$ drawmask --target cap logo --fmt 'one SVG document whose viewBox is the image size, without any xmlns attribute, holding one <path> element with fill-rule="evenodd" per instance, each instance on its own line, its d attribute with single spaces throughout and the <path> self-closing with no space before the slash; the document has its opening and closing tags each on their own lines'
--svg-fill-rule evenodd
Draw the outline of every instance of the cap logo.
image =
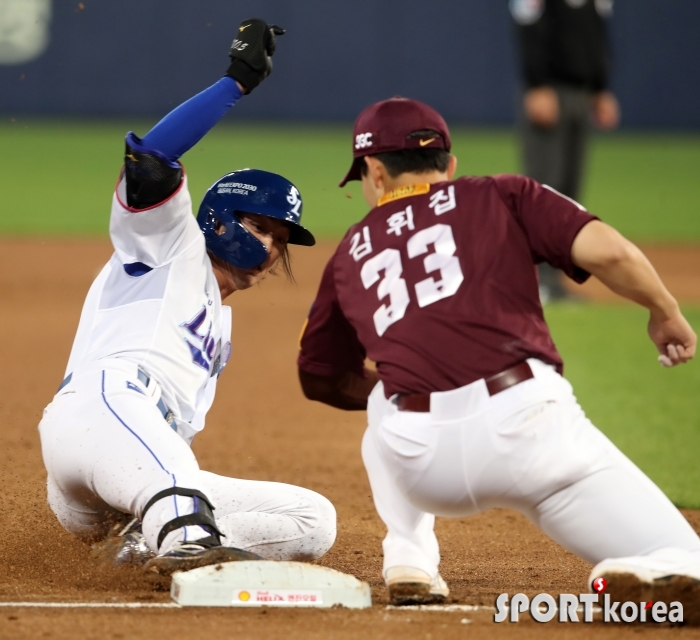
<svg viewBox="0 0 700 640">
<path fill-rule="evenodd" d="M 431 143 L 438 138 L 434 137 L 431 137 L 433 138 L 424 139 L 420 139 L 419 141 L 419 145 L 422 147 L 423 147 Z"/>
<path fill-rule="evenodd" d="M 372 139 L 372 135 L 371 131 L 366 133 L 362 133 L 355 136 L 355 149 L 361 149 L 371 147 L 373 143 L 371 137 Z"/>
</svg>

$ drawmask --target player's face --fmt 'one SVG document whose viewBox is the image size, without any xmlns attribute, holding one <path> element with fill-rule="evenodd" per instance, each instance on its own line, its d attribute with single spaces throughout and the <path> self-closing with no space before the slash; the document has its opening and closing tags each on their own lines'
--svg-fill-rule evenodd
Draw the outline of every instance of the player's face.
<svg viewBox="0 0 700 640">
<path fill-rule="evenodd" d="M 231 266 L 231 275 L 234 280 L 235 290 L 246 289 L 261 281 L 277 263 L 285 249 L 290 237 L 290 229 L 284 221 L 262 215 L 245 213 L 240 215 L 240 220 L 247 230 L 263 243 L 268 252 L 267 260 L 259 266 L 248 269 L 241 269 Z"/>
</svg>

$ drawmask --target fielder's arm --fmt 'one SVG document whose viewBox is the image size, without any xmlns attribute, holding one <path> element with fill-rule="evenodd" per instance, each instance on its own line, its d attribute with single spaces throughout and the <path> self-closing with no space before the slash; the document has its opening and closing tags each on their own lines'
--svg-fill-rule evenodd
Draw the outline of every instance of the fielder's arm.
<svg viewBox="0 0 700 640">
<path fill-rule="evenodd" d="M 600 221 L 594 220 L 583 227 L 574 240 L 571 251 L 572 259 L 576 265 L 594 275 L 614 292 L 648 309 L 650 314 L 647 332 L 660 353 L 659 362 L 668 367 L 687 362 L 694 357 L 697 339 L 696 335 L 682 314 L 675 299 L 666 288 L 652 265 L 641 250 L 610 226 Z"/>
<path fill-rule="evenodd" d="M 330 377 L 318 376 L 299 369 L 299 378 L 303 392 L 306 398 L 324 403 L 343 410 L 366 410 L 368 397 L 378 380 L 377 372 L 366 368 L 363 377 L 351 372 L 340 376 Z"/>
</svg>

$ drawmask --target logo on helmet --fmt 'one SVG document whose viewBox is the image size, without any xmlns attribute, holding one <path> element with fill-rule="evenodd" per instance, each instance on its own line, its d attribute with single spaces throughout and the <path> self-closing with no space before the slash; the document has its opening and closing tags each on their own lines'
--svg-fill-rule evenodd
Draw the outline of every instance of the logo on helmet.
<svg viewBox="0 0 700 640">
<path fill-rule="evenodd" d="M 224 183 L 220 183 L 217 187 L 217 193 L 222 194 L 233 193 L 248 196 L 250 191 L 257 191 L 257 186 L 243 183 L 233 182 L 228 182 Z"/>
<path fill-rule="evenodd" d="M 292 211 L 296 216 L 300 215 L 300 208 L 302 204 L 299 191 L 293 184 L 290 188 L 290 193 L 287 197 L 287 200 L 292 207 Z"/>
</svg>

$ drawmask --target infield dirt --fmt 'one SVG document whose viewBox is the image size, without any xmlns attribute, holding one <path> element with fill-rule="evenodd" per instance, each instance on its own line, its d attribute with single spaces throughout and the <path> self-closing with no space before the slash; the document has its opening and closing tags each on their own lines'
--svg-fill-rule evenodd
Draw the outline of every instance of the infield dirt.
<svg viewBox="0 0 700 640">
<path fill-rule="evenodd" d="M 343 413 L 303 399 L 297 382 L 295 361 L 298 335 L 333 244 L 325 243 L 311 250 L 295 250 L 292 260 L 298 285 L 274 277 L 251 291 L 237 293 L 227 301 L 234 308 L 233 354 L 205 429 L 192 446 L 203 468 L 230 476 L 286 482 L 308 487 L 327 496 L 338 510 L 338 538 L 334 547 L 319 563 L 352 574 L 371 583 L 375 605 L 367 611 L 326 610 L 142 609 L 137 610 L 0 608 L 0 638 L 233 638 L 422 638 L 428 640 L 458 637 L 617 637 L 627 635 L 700 637 L 700 630 L 594 624 L 536 624 L 527 617 L 518 624 L 493 625 L 491 611 L 439 613 L 386 609 L 387 599 L 380 576 L 383 528 L 375 513 L 358 449 L 365 424 L 363 412 Z M 2 429 L 0 481 L 2 492 L 0 551 L 0 602 L 169 602 L 168 593 L 155 590 L 137 571 L 106 571 L 89 557 L 88 549 L 62 530 L 45 504 L 45 477 L 36 427 L 62 376 L 88 285 L 112 252 L 107 240 L 1 240 L 0 245 L 0 325 L 2 336 L 0 377 Z M 442 573 L 452 589 L 451 603 L 492 606 L 498 593 L 583 593 L 590 566 L 548 540 L 521 515 L 509 510 L 495 510 L 470 518 L 438 521 L 437 528 L 443 556 Z M 686 301 L 700 301 L 700 252 L 691 247 L 646 247 L 647 251 L 674 294 Z M 597 299 L 601 294 L 596 285 L 585 285 L 580 295 Z M 695 529 L 700 531 L 700 512 L 684 512 Z"/>
</svg>

